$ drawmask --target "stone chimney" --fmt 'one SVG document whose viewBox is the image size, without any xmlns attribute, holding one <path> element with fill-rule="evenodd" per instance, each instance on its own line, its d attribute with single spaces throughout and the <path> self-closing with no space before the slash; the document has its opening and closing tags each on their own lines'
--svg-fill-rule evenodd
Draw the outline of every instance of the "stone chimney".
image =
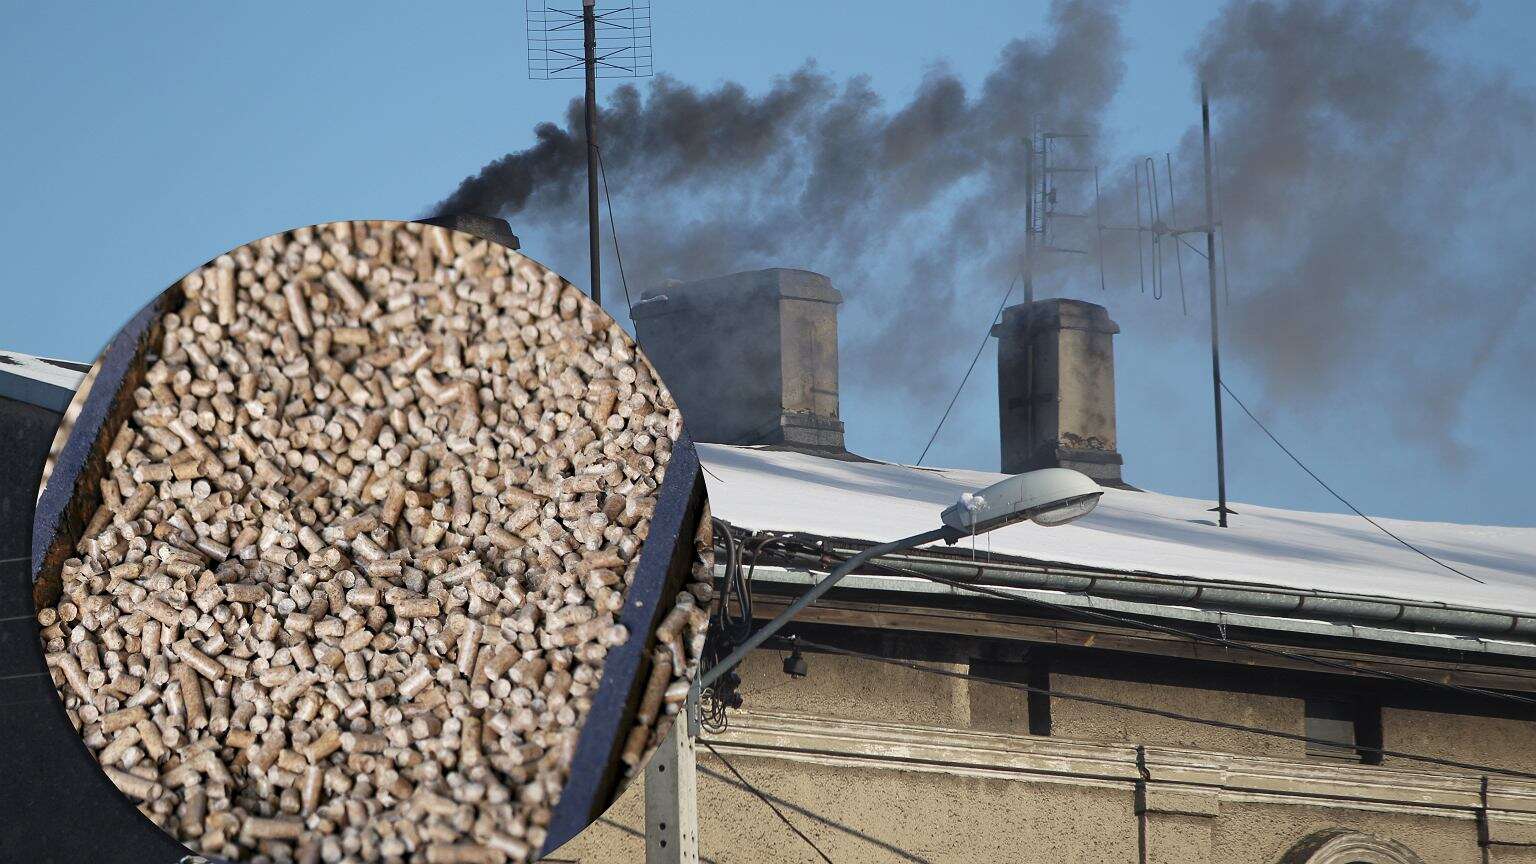
<svg viewBox="0 0 1536 864">
<path fill-rule="evenodd" d="M 844 427 L 839 418 L 837 310 L 843 299 L 826 276 L 803 270 L 774 268 L 733 274 L 689 283 L 675 283 L 646 291 L 632 310 L 639 345 L 660 373 L 682 411 L 687 429 L 695 441 L 748 445 L 779 444 L 803 449 L 842 452 Z"/>
<path fill-rule="evenodd" d="M 1078 470 L 1105 485 L 1122 486 L 1122 458 L 1116 449 L 1113 335 L 1120 330 L 1102 306 L 1078 300 L 1048 299 L 1009 307 L 991 333 L 999 339 L 998 374 L 1002 472 L 1011 474 L 1048 467 L 1063 467 Z"/>
</svg>

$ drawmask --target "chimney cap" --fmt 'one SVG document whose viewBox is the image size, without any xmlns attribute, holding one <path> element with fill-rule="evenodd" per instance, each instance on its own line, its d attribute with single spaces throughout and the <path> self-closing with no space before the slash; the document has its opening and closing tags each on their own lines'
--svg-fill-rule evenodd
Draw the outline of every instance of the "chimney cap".
<svg viewBox="0 0 1536 864">
<path fill-rule="evenodd" d="M 1112 320 L 1104 306 L 1081 300 L 1066 298 L 1051 298 L 1013 305 L 1004 310 L 1000 320 L 991 330 L 991 335 L 999 336 L 1022 327 L 1042 329 L 1084 330 L 1112 334 L 1120 333 L 1119 325 Z"/>
<path fill-rule="evenodd" d="M 469 214 L 445 214 L 418 220 L 419 222 L 464 232 L 502 245 L 514 250 L 520 249 L 520 240 L 512 231 L 507 220 L 501 218 Z"/>
</svg>

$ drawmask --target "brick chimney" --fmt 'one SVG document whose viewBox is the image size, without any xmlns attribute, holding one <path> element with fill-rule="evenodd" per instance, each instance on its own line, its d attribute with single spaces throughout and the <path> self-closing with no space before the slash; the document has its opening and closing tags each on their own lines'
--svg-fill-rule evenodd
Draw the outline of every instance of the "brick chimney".
<svg viewBox="0 0 1536 864">
<path fill-rule="evenodd" d="M 736 444 L 781 444 L 801 449 L 842 452 L 844 424 L 839 420 L 837 310 L 843 299 L 826 276 L 803 270 L 774 268 L 737 273 L 690 283 L 675 283 L 645 291 L 632 313 L 640 347 L 655 366 L 681 408 L 689 434 L 697 441 Z"/>
<path fill-rule="evenodd" d="M 1103 306 L 1071 299 L 1046 299 L 1009 307 L 991 333 L 999 339 L 998 372 L 1002 472 L 1009 474 L 1049 467 L 1076 469 L 1105 485 L 1122 486 L 1122 458 L 1116 449 L 1113 335 L 1120 331 Z"/>
</svg>

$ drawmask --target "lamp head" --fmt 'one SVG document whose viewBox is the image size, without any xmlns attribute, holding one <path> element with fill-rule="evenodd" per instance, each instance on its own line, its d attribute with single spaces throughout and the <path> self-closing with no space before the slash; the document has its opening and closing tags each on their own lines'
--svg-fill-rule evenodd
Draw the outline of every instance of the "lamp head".
<svg viewBox="0 0 1536 864">
<path fill-rule="evenodd" d="M 1062 525 L 1086 515 L 1094 509 L 1104 489 L 1082 473 L 1065 468 L 1047 468 L 1008 477 L 976 493 L 965 493 L 959 502 L 942 511 L 943 523 L 964 535 L 982 533 L 1029 519 L 1043 526 Z"/>
</svg>

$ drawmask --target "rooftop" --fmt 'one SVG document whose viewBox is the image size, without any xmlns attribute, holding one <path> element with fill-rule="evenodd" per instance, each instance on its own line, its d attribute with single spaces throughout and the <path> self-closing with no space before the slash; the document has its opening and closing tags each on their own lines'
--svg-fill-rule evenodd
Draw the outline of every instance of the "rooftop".
<svg viewBox="0 0 1536 864">
<path fill-rule="evenodd" d="M 1172 606 L 1241 609 L 1244 604 L 1217 596 L 1279 592 L 1291 600 L 1255 599 L 1250 610 L 1322 620 L 1358 620 L 1382 627 L 1470 633 L 1536 642 L 1536 528 L 1494 527 L 1394 520 L 1377 521 L 1435 557 L 1482 582 L 1475 582 L 1409 550 L 1355 515 L 1294 511 L 1235 502 L 1231 528 L 1215 526 L 1211 501 L 1107 488 L 1096 511 L 1075 523 L 1050 529 L 1023 522 L 965 541 L 949 550 L 981 565 L 1032 564 L 1036 570 L 1120 576 L 1122 582 L 1154 581 L 1176 589 L 1160 601 Z M 983 488 L 1005 475 L 965 470 L 945 470 L 827 458 L 787 450 L 700 443 L 714 514 L 741 529 L 795 532 L 868 544 L 915 534 L 939 525 L 939 512 L 965 492 Z"/>
<path fill-rule="evenodd" d="M 59 412 L 64 411 L 90 365 L 40 357 L 9 351 L 0 351 L 0 396 L 46 407 Z"/>
<path fill-rule="evenodd" d="M 1457 574 L 1411 551 L 1355 515 L 1305 512 L 1235 502 L 1231 528 L 1215 526 L 1212 501 L 1109 488 L 1094 513 L 1068 526 L 1012 525 L 950 547 L 926 549 L 930 561 L 965 562 L 977 576 L 1026 574 L 1010 583 L 1018 589 L 1052 594 L 1060 601 L 1187 619 L 1214 616 L 1246 626 L 1300 630 L 1352 637 L 1441 644 L 1451 638 L 1459 650 L 1536 655 L 1536 529 L 1379 519 L 1381 524 L 1470 578 Z M 799 533 L 860 546 L 915 534 L 939 525 L 939 512 L 965 492 L 984 488 L 1005 475 L 970 470 L 922 468 L 864 460 L 818 456 L 786 449 L 700 443 L 713 514 L 744 530 Z M 0 351 L 0 395 L 64 411 L 86 365 Z M 850 578 L 848 589 L 899 590 L 922 602 L 954 592 L 913 578 Z M 763 578 L 791 582 L 812 580 L 808 574 L 769 570 Z"/>
</svg>

